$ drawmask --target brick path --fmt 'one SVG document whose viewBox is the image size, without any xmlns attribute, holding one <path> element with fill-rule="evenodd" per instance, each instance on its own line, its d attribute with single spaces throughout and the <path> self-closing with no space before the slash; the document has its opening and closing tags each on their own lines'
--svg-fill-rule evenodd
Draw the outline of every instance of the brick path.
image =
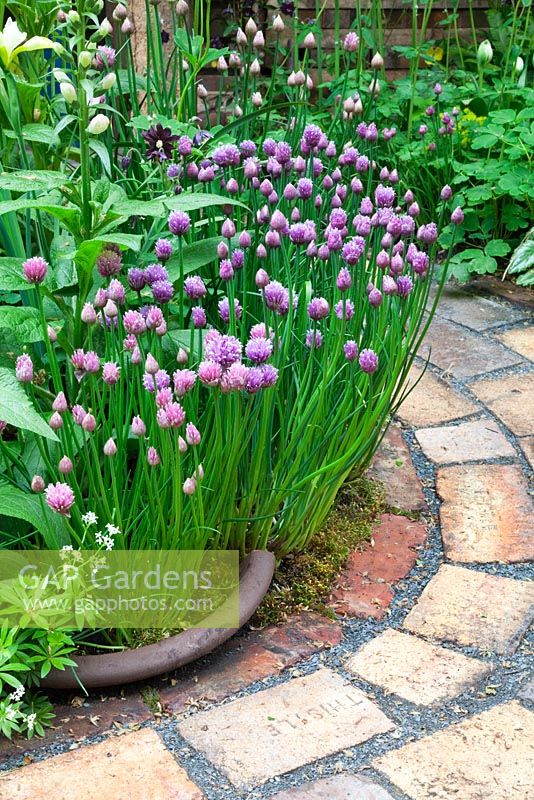
<svg viewBox="0 0 534 800">
<path fill-rule="evenodd" d="M 534 508 L 529 483 L 534 465 L 534 324 L 528 309 L 448 290 L 428 337 L 431 366 L 398 413 L 400 425 L 392 425 L 371 470 L 385 484 L 389 513 L 382 515 L 369 546 L 352 554 L 330 598 L 336 620 L 306 612 L 280 626 L 244 633 L 201 663 L 145 687 L 128 688 L 118 696 L 71 697 L 57 708 L 57 727 L 44 741 L 0 745 L 0 757 L 6 770 L 0 781 L 0 800 L 221 800 L 231 798 L 287 800 L 526 800 L 534 795 L 534 684 L 530 672 L 532 648 L 526 631 L 533 615 Z M 427 345 L 413 369 L 414 382 L 420 375 Z"/>
</svg>

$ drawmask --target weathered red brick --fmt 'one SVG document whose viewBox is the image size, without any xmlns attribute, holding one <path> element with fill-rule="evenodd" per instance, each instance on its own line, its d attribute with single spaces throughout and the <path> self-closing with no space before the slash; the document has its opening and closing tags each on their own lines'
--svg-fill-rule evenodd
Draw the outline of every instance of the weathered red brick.
<svg viewBox="0 0 534 800">
<path fill-rule="evenodd" d="M 285 623 L 249 633 L 237 640 L 232 640 L 220 649 L 210 663 L 197 668 L 192 676 L 177 680 L 175 685 L 160 689 L 160 699 L 166 710 L 180 714 L 192 705 L 221 700 L 258 680 L 277 674 L 316 652 L 339 643 L 342 637 L 341 624 L 314 613 L 302 613 L 291 618 Z"/>
<path fill-rule="evenodd" d="M 426 508 L 426 503 L 421 488 L 421 484 L 413 465 L 408 447 L 404 441 L 399 427 L 391 424 L 373 460 L 368 476 L 377 479 L 383 483 L 387 502 L 389 506 L 407 511 L 420 510 Z"/>
<path fill-rule="evenodd" d="M 355 551 L 351 554 L 331 596 L 331 605 L 338 613 L 350 616 L 382 618 L 394 595 L 391 586 L 403 578 L 413 568 L 418 556 L 417 550 L 426 540 L 427 532 L 424 524 L 406 518 L 389 514 L 384 514 L 375 528 L 371 542 L 360 551 Z"/>
</svg>

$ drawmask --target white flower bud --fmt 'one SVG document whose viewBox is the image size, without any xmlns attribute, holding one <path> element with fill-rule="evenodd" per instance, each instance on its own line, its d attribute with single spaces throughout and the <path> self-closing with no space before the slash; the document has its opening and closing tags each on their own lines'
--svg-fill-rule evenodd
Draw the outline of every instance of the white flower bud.
<svg viewBox="0 0 534 800">
<path fill-rule="evenodd" d="M 55 68 L 54 70 L 53 68 L 53 75 L 56 81 L 60 82 L 66 82 L 70 83 L 72 81 L 71 80 L 67 74 L 63 71 L 59 69 Z"/>
<path fill-rule="evenodd" d="M 100 89 L 105 92 L 112 88 L 116 82 L 116 74 L 113 72 L 111 72 L 106 74 L 100 83 L 99 86 Z"/>
<path fill-rule="evenodd" d="M 316 40 L 314 34 L 310 31 L 306 36 L 303 41 L 303 47 L 308 49 L 312 49 L 316 47 Z"/>
<path fill-rule="evenodd" d="M 253 106 L 257 108 L 261 107 L 263 100 L 262 96 L 260 92 L 255 92 L 252 94 L 251 101 Z"/>
<path fill-rule="evenodd" d="M 113 31 L 113 27 L 109 20 L 106 18 L 100 23 L 99 33 L 101 37 L 105 37 L 110 35 Z"/>
<path fill-rule="evenodd" d="M 217 62 L 217 70 L 220 72 L 226 72 L 228 69 L 228 65 L 224 56 L 220 56 Z"/>
<path fill-rule="evenodd" d="M 205 84 L 199 83 L 197 87 L 196 94 L 197 92 L 197 97 L 202 100 L 206 99 L 208 95 L 208 91 L 204 85 Z"/>
<path fill-rule="evenodd" d="M 250 17 L 246 24 L 245 28 L 245 32 L 250 38 L 254 37 L 258 29 L 255 21 L 251 18 Z"/>
<path fill-rule="evenodd" d="M 384 60 L 380 53 L 376 52 L 378 53 L 375 53 L 372 59 L 370 64 L 371 68 L 375 70 L 379 70 L 383 68 L 384 64 Z"/>
<path fill-rule="evenodd" d="M 272 29 L 278 34 L 284 31 L 285 27 L 284 21 L 280 15 L 278 15 L 274 17 L 272 25 Z"/>
<path fill-rule="evenodd" d="M 89 123 L 87 130 L 88 133 L 94 135 L 98 135 L 106 131 L 110 124 L 110 120 L 106 115 L 102 114 L 96 114 L 93 118 Z"/>
<path fill-rule="evenodd" d="M 370 93 L 374 96 L 378 96 L 380 92 L 380 83 L 377 79 L 373 79 L 369 85 L 369 89 Z"/>
<path fill-rule="evenodd" d="M 308 74 L 306 78 L 306 86 L 309 91 L 310 91 L 313 89 L 314 85 L 312 77 Z"/>
<path fill-rule="evenodd" d="M 177 4 L 176 2 L 175 12 L 178 17 L 185 17 L 189 12 L 189 6 L 185 0 L 178 0 Z"/>
<path fill-rule="evenodd" d="M 292 71 L 288 77 L 287 82 L 288 86 L 293 87 L 297 86 L 296 81 L 296 75 L 294 71 Z"/>
<path fill-rule="evenodd" d="M 80 21 L 80 17 L 77 11 L 73 9 L 71 9 L 67 14 L 67 18 L 70 23 L 74 25 L 77 25 Z"/>
<path fill-rule="evenodd" d="M 363 112 L 363 105 L 361 100 L 359 96 L 358 98 L 355 102 L 354 111 L 355 114 L 362 114 Z"/>
<path fill-rule="evenodd" d="M 261 71 L 261 67 L 259 62 L 258 59 L 254 59 L 254 60 L 251 64 L 249 70 L 249 74 L 252 76 L 256 76 L 260 75 Z"/>
<path fill-rule="evenodd" d="M 355 106 L 355 102 L 353 98 L 349 96 L 343 103 L 343 107 L 344 109 L 347 113 L 354 112 Z"/>
<path fill-rule="evenodd" d="M 69 82 L 61 82 L 59 87 L 62 95 L 66 102 L 66 103 L 70 104 L 76 101 L 77 97 L 77 92 L 73 85 Z"/>
<path fill-rule="evenodd" d="M 183 364 L 187 364 L 189 359 L 188 352 L 184 349 L 179 347 L 176 358 L 177 363 L 183 365 Z"/>
<path fill-rule="evenodd" d="M 236 42 L 238 46 L 246 46 L 247 44 L 247 37 L 244 31 L 240 28 L 239 28 L 236 35 Z"/>
<path fill-rule="evenodd" d="M 243 112 L 242 108 L 238 105 L 236 105 L 234 111 L 234 115 L 237 119 L 238 118 L 243 116 Z"/>
<path fill-rule="evenodd" d="M 516 73 L 522 73 L 524 69 L 524 61 L 522 57 L 518 56 L 514 65 L 514 69 Z"/>
<path fill-rule="evenodd" d="M 134 27 L 133 22 L 128 18 L 126 19 L 125 19 L 121 27 L 121 31 L 123 35 L 128 36 L 129 36 L 134 33 L 135 28 Z"/>
<path fill-rule="evenodd" d="M 125 6 L 120 2 L 115 8 L 112 15 L 114 19 L 121 22 L 125 20 L 127 16 L 127 10 Z"/>
<path fill-rule="evenodd" d="M 493 57 L 493 50 L 490 41 L 486 39 L 479 45 L 477 53 L 477 62 L 479 66 L 483 66 L 490 63 Z"/>
<path fill-rule="evenodd" d="M 258 30 L 253 39 L 253 47 L 256 49 L 263 49 L 265 46 L 265 40 L 263 32 L 260 30 Z"/>
<path fill-rule="evenodd" d="M 303 71 L 302 70 L 298 70 L 295 74 L 295 85 L 300 86 L 304 85 L 306 82 L 306 77 Z"/>
<path fill-rule="evenodd" d="M 88 50 L 84 50 L 80 52 L 78 58 L 78 62 L 81 67 L 85 69 L 89 68 L 91 64 L 92 60 L 92 55 Z"/>
</svg>

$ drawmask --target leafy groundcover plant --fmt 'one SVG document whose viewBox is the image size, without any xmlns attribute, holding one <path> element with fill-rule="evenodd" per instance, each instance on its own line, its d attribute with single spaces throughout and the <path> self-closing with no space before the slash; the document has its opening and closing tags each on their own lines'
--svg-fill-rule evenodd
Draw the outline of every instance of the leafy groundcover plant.
<svg viewBox="0 0 534 800">
<path fill-rule="evenodd" d="M 124 142 L 104 111 L 118 112 L 92 100 L 97 90 L 112 100 L 115 83 L 102 77 L 116 53 L 95 46 L 108 33 L 71 17 L 61 23 L 77 30 L 78 72 L 57 76 L 75 112 L 68 116 L 79 145 L 56 173 L 33 168 L 0 176 L 1 189 L 19 194 L 0 205 L 7 232 L 0 268 L 5 301 L 0 314 L 9 348 L 3 348 L 0 370 L 0 494 L 3 548 L 235 550 L 271 549 L 279 558 L 304 547 L 323 523 L 345 478 L 365 470 L 405 389 L 407 375 L 438 299 L 427 302 L 438 253 L 438 235 L 444 224 L 461 225 L 464 216 L 446 185 L 435 200 L 438 220 L 421 222 L 417 197 L 376 144 L 385 132 L 351 114 L 338 126 L 310 124 L 306 118 L 306 75 L 293 86 L 289 114 L 268 136 L 255 115 L 239 117 L 239 127 L 205 132 L 182 120 L 176 132 L 152 115 L 142 127 L 143 150 L 133 128 L 125 128 L 141 158 L 137 175 L 120 187 L 98 172 L 93 137 L 105 136 L 111 153 L 124 152 Z M 42 732 L 51 711 L 30 689 L 52 668 L 72 666 L 76 641 L 92 633 L 3 630 L 0 654 L 0 719 L 4 734 Z M 121 644 L 128 637 L 119 631 L 108 633 L 108 644 Z M 180 75 L 184 98 L 193 85 Z"/>
</svg>

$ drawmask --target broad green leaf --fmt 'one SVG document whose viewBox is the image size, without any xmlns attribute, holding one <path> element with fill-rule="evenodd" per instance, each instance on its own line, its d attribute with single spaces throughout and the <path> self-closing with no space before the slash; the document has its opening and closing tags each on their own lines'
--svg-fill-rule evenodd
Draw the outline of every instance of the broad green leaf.
<svg viewBox="0 0 534 800">
<path fill-rule="evenodd" d="M 217 247 L 220 241 L 220 237 L 213 237 L 195 242 L 183 248 L 183 256 L 184 274 L 188 274 L 200 269 L 211 262 L 217 259 Z M 173 282 L 179 279 L 180 275 L 179 262 L 179 258 L 176 254 L 165 264 L 169 274 L 169 279 Z M 233 240 L 233 247 L 237 246 L 237 236 Z"/>
<path fill-rule="evenodd" d="M 528 277 L 530 272 L 529 283 L 521 285 L 529 285 L 534 279 L 534 227 L 529 232 L 513 253 L 507 272 L 513 274 L 526 273 Z"/>
<path fill-rule="evenodd" d="M 101 162 L 104 168 L 106 174 L 109 176 L 111 175 L 111 163 L 108 149 L 103 142 L 97 139 L 91 139 L 89 143 L 90 149 L 96 154 L 98 158 Z"/>
<path fill-rule="evenodd" d="M 506 255 L 510 250 L 510 245 L 506 242 L 500 239 L 496 239 L 491 241 L 485 246 L 484 251 L 487 256 L 495 256 L 497 257 Z"/>
<path fill-rule="evenodd" d="M 30 401 L 26 393 L 16 378 L 13 372 L 5 368 L 0 368 L 0 419 L 15 427 L 30 431 L 46 438 L 57 441 L 57 436 L 40 414 L 36 410 Z"/>
<path fill-rule="evenodd" d="M 51 291 L 56 291 L 75 284 L 77 280 L 74 264 L 75 243 L 73 238 L 70 234 L 62 232 L 56 235 L 51 242 L 50 249 L 51 269 L 47 281 L 47 286 Z"/>
<path fill-rule="evenodd" d="M 175 210 L 192 211 L 216 205 L 229 205 L 247 208 L 245 204 L 232 198 L 215 194 L 199 193 L 183 193 L 172 198 L 168 198 L 163 200 L 165 206 L 169 209 Z"/>
<path fill-rule="evenodd" d="M 61 186 L 69 182 L 68 178 L 63 173 L 55 171 L 37 170 L 33 171 L 29 170 L 20 170 L 12 173 L 4 172 L 0 173 L 0 189 L 18 192 L 43 191 L 47 191 L 53 188 Z"/>
<path fill-rule="evenodd" d="M 24 279 L 21 266 L 21 259 L 10 257 L 4 257 L 0 259 L 0 291 L 18 291 L 30 288 L 28 282 Z"/>
<path fill-rule="evenodd" d="M 1 514 L 7 517 L 24 520 L 35 527 L 43 536 L 47 549 L 59 549 L 64 545 L 69 543 L 70 539 L 64 519 L 59 514 L 54 514 L 39 497 L 10 484 L 6 480 L 0 479 L 0 504 Z"/>
<path fill-rule="evenodd" d="M 475 150 L 493 147 L 499 140 L 499 137 L 492 133 L 483 133 L 475 138 L 470 146 Z"/>
<path fill-rule="evenodd" d="M 33 343 L 44 340 L 39 312 L 34 308 L 26 306 L 22 307 L 0 306 L 0 330 L 6 329 L 15 336 L 22 343 Z"/>
</svg>

